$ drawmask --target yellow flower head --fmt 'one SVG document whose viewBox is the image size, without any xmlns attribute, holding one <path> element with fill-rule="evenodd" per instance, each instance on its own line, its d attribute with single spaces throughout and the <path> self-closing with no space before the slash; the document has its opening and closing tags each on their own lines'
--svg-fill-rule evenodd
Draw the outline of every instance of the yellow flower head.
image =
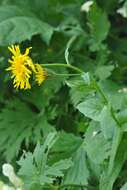
<svg viewBox="0 0 127 190">
<path fill-rule="evenodd" d="M 13 83 L 15 88 L 18 89 L 18 88 L 23 89 L 30 89 L 31 87 L 29 80 L 32 74 L 32 71 L 36 72 L 35 71 L 35 67 L 33 63 L 31 58 L 29 56 L 29 52 L 31 48 L 31 47 L 26 49 L 25 53 L 23 55 L 20 51 L 19 45 L 11 45 L 13 46 L 9 47 L 8 48 L 13 55 L 12 54 L 12 59 L 9 60 L 9 63 L 12 65 L 5 70 L 13 72 L 12 73 Z"/>
<path fill-rule="evenodd" d="M 39 86 L 41 85 L 46 78 L 47 77 L 47 73 L 45 71 L 41 66 L 40 64 L 35 64 L 35 68 L 36 70 L 35 75 L 35 79 Z"/>
</svg>

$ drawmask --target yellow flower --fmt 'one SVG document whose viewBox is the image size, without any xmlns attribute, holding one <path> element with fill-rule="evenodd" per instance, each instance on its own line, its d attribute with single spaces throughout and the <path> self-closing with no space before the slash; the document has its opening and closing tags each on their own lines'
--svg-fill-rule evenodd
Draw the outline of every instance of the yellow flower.
<svg viewBox="0 0 127 190">
<path fill-rule="evenodd" d="M 35 75 L 35 79 L 39 86 L 40 86 L 45 79 L 46 79 L 47 75 L 47 74 L 43 68 L 42 68 L 40 64 L 35 64 L 35 68 L 36 70 Z"/>
<path fill-rule="evenodd" d="M 11 45 L 13 46 L 7 48 L 12 52 L 10 53 L 14 54 L 12 55 L 12 59 L 9 60 L 9 63 L 12 65 L 5 70 L 10 71 L 11 71 L 12 75 L 11 78 L 13 78 L 13 83 L 15 88 L 18 89 L 18 88 L 23 89 L 30 89 L 31 87 L 30 83 L 29 81 L 32 74 L 32 71 L 36 72 L 35 71 L 35 67 L 33 63 L 31 58 L 29 56 L 29 52 L 31 48 L 30 46 L 30 48 L 26 48 L 26 50 L 24 54 L 23 55 L 20 51 L 19 45 Z"/>
</svg>

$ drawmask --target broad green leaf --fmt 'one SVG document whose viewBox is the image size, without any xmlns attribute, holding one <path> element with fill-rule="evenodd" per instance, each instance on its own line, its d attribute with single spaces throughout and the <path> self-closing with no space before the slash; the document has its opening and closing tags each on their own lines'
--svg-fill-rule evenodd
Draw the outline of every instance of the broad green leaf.
<svg viewBox="0 0 127 190">
<path fill-rule="evenodd" d="M 72 156 L 74 152 L 78 151 L 77 150 L 81 145 L 83 141 L 83 139 L 82 139 L 79 137 L 78 137 L 71 133 L 60 132 L 59 135 L 59 137 L 55 144 L 54 144 L 52 148 L 52 152 L 55 152 L 55 155 L 52 155 L 51 159 L 52 161 L 56 160 L 54 161 L 60 161 L 58 160 L 63 159 L 68 158 Z"/>
<path fill-rule="evenodd" d="M 111 145 L 110 141 L 107 141 L 104 137 L 102 132 L 100 132 L 100 127 L 98 123 L 92 122 L 89 126 L 85 134 L 85 143 L 86 151 L 90 160 L 96 164 L 101 164 L 105 161 L 104 160 L 108 158 L 110 154 L 110 149 Z"/>
<path fill-rule="evenodd" d="M 33 35 L 40 34 L 43 40 L 48 44 L 50 40 L 53 33 L 53 27 L 52 27 L 38 18 L 32 13 L 28 11 L 18 7 L 18 6 L 9 5 L 7 6 L 0 6 L 0 34 L 1 32 L 0 39 L 0 43 L 1 45 L 5 45 L 22 42 L 23 41 L 28 39 L 30 40 Z"/>
<path fill-rule="evenodd" d="M 101 117 L 100 119 L 100 114 L 102 110 L 104 105 L 103 104 L 100 100 L 95 97 L 91 98 L 81 103 L 77 106 L 77 109 L 87 117 L 96 121 L 100 121 Z"/>
<path fill-rule="evenodd" d="M 74 163 L 72 167 L 68 170 L 64 180 L 64 184 L 68 184 L 81 185 L 87 185 L 88 183 L 89 176 L 90 174 L 88 168 L 86 158 L 87 160 L 86 156 L 86 152 L 85 149 L 82 144 L 82 146 L 77 150 L 77 151 L 74 155 L 72 160 L 73 160 Z"/>
</svg>

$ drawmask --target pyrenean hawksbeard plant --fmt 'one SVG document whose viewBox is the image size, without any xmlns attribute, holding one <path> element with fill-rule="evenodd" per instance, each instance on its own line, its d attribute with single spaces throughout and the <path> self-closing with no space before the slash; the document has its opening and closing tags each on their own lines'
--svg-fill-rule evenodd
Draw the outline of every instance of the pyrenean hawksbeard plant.
<svg viewBox="0 0 127 190">
<path fill-rule="evenodd" d="M 16 0 L 1 0 L 0 5 L 0 109 L 0 190 L 127 190 L 127 51 L 127 0 L 111 0 L 109 1 L 101 0 L 24 0 L 20 1 Z"/>
</svg>

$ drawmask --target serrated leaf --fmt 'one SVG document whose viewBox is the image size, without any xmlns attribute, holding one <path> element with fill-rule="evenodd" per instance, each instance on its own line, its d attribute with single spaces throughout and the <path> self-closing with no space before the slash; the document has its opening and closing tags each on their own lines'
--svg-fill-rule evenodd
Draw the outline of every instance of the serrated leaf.
<svg viewBox="0 0 127 190">
<path fill-rule="evenodd" d="M 52 127 L 47 121 L 46 117 L 44 115 L 40 115 L 35 112 L 26 104 L 18 99 L 15 98 L 5 105 L 7 106 L 1 110 L 0 117 L 0 149 L 7 160 L 10 160 L 19 153 L 20 148 L 23 140 L 28 147 L 30 141 L 32 140 L 35 144 L 37 141 L 42 139 L 42 134 L 46 136 L 49 132 L 54 131 Z"/>
<path fill-rule="evenodd" d="M 35 175 L 36 171 L 36 168 L 33 164 L 34 160 L 33 159 L 32 153 L 28 152 L 27 155 L 26 159 L 23 158 L 25 157 L 21 157 L 20 162 L 17 163 L 20 164 L 22 167 L 19 172 L 19 175 L 27 175 L 27 177 L 33 177 L 31 176 Z"/>
<path fill-rule="evenodd" d="M 5 45 L 12 44 L 18 42 L 18 43 L 31 38 L 33 35 L 40 34 L 43 40 L 48 44 L 50 40 L 53 33 L 53 27 L 52 27 L 46 23 L 36 17 L 37 16 L 27 10 L 22 9 L 17 6 L 11 5 L 7 5 L 9 6 L 0 6 L 0 34 L 1 32 L 0 39 L 0 43 L 1 45 Z"/>
<path fill-rule="evenodd" d="M 36 144 L 38 145 L 36 146 L 34 151 L 33 156 L 34 157 L 36 162 L 38 166 L 41 165 L 42 159 L 44 153 L 45 151 L 46 156 L 48 154 L 51 147 L 53 146 L 57 139 L 56 137 L 56 133 L 54 132 L 50 133 L 49 133 L 43 145 L 44 146 L 40 146 L 40 144 Z"/>
<path fill-rule="evenodd" d="M 46 184 L 47 185 L 52 184 L 54 180 L 55 180 L 57 176 L 61 177 L 65 176 L 64 175 L 63 171 L 68 169 L 72 164 L 72 163 L 71 159 L 61 160 L 51 165 L 48 165 L 48 160 L 49 152 L 51 148 L 57 139 L 56 133 L 50 133 L 47 137 L 43 145 L 40 145 L 38 144 L 35 149 L 33 154 L 30 152 L 24 154 L 18 162 L 18 163 L 20 166 L 19 172 L 18 173 L 23 179 L 26 187 L 30 189 L 37 184 L 38 185 L 41 187 L 42 187 Z"/>
</svg>

